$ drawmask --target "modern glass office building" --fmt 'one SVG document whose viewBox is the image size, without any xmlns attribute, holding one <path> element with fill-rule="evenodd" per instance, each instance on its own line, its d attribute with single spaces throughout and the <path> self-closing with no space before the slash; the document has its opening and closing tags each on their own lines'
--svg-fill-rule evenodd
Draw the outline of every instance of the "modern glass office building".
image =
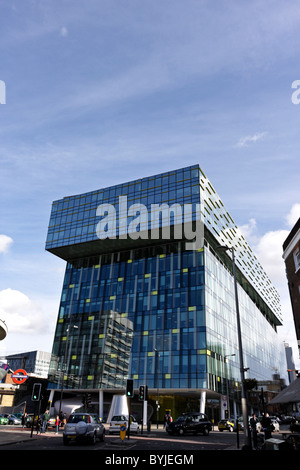
<svg viewBox="0 0 300 470">
<path fill-rule="evenodd" d="M 198 165 L 189 167 L 61 199 L 53 202 L 45 249 L 62 258 L 67 262 L 53 347 L 49 378 L 49 388 L 76 393 L 88 391 L 95 394 L 105 392 L 107 396 L 124 392 L 127 378 L 133 378 L 135 389 L 142 385 L 148 385 L 149 399 L 156 400 L 159 392 L 161 420 L 166 407 L 174 412 L 191 410 L 202 405 L 210 415 L 213 407 L 219 408 L 213 413 L 219 413 L 221 400 L 224 395 L 230 397 L 231 410 L 239 408 L 240 372 L 234 285 L 231 256 L 218 249 L 219 244 L 234 248 L 237 272 L 239 306 L 241 321 L 244 365 L 248 370 L 246 376 L 258 380 L 271 380 L 275 371 L 286 379 L 284 344 L 278 339 L 277 328 L 282 322 L 279 296 L 210 182 Z"/>
</svg>

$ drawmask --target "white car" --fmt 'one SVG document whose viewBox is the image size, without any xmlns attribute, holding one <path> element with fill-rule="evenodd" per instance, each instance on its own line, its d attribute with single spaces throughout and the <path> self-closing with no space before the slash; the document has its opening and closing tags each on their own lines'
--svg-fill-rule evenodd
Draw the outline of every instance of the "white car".
<svg viewBox="0 0 300 470">
<path fill-rule="evenodd" d="M 128 415 L 114 415 L 110 422 L 109 433 L 109 434 L 116 433 L 120 434 L 120 427 L 123 425 L 127 426 L 126 427 L 126 431 L 128 428 Z M 130 433 L 139 433 L 139 426 L 137 422 L 133 416 L 131 414 L 130 419 Z"/>
<path fill-rule="evenodd" d="M 68 445 L 72 441 L 89 441 L 95 444 L 97 439 L 103 442 L 105 437 L 105 429 L 99 418 L 97 414 L 83 413 L 74 413 L 69 416 L 69 418 L 63 430 L 63 441 L 64 445 Z"/>
<path fill-rule="evenodd" d="M 274 427 L 274 432 L 279 432 L 280 428 L 279 421 L 278 423 L 277 419 L 275 419 L 271 418 L 272 424 Z"/>
</svg>

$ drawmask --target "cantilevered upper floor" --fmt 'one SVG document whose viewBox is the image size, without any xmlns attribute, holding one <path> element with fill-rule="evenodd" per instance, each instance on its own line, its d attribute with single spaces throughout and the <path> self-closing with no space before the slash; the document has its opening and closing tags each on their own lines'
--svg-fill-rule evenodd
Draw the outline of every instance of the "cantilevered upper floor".
<svg viewBox="0 0 300 470">
<path fill-rule="evenodd" d="M 281 325 L 280 299 L 277 292 L 243 235 L 225 207 L 210 181 L 198 165 L 188 167 L 155 175 L 81 194 L 66 197 L 53 202 L 45 249 L 68 261 L 82 257 L 111 252 L 124 249 L 124 250 L 161 242 L 161 238 L 152 237 L 153 219 L 158 220 L 159 228 L 170 226 L 176 227 L 178 220 L 182 215 L 182 223 L 191 221 L 194 225 L 199 219 L 205 228 L 205 242 L 214 246 L 223 245 L 234 248 L 237 268 L 240 274 L 239 281 L 244 288 L 271 320 L 274 325 Z M 174 211 L 161 211 L 158 219 L 155 219 L 159 208 L 168 208 Z M 226 263 L 230 268 L 230 260 L 227 255 L 221 255 Z M 170 237 L 178 238 L 178 233 L 170 232 Z M 183 216 L 190 211 L 186 220 Z M 185 236 L 182 230 L 182 239 Z"/>
</svg>

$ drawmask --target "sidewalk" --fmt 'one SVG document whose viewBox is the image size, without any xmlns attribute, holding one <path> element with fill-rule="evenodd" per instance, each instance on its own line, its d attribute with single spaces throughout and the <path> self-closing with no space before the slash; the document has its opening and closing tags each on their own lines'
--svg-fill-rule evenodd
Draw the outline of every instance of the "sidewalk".
<svg viewBox="0 0 300 470">
<path fill-rule="evenodd" d="M 61 437 L 62 433 L 56 434 L 54 430 L 48 431 L 44 433 L 38 434 L 37 435 L 36 430 L 34 430 L 31 438 L 31 428 L 24 428 L 13 426 L 8 426 L 4 430 L 3 426 L 0 430 L 0 446 L 22 442 L 29 440 L 33 441 L 32 440 L 56 437 Z"/>
<path fill-rule="evenodd" d="M 37 434 L 34 428 L 31 438 L 31 428 L 23 428 L 19 426 L 8 426 L 0 428 L 0 447 L 5 445 L 18 443 L 33 440 L 38 440 L 48 438 L 62 438 L 62 428 L 57 435 L 54 429 L 51 429 L 45 432 L 46 433 Z M 150 437 L 155 436 L 159 433 L 160 434 L 166 430 L 162 427 L 160 427 L 157 430 L 156 427 L 152 426 L 151 432 L 147 432 L 146 428 L 144 427 L 142 435 Z M 132 443 L 132 439 L 134 439 L 135 433 L 131 434 L 131 439 L 130 443 Z M 107 433 L 109 425 L 104 424 Z M 126 442 L 127 444 L 127 437 Z"/>
</svg>

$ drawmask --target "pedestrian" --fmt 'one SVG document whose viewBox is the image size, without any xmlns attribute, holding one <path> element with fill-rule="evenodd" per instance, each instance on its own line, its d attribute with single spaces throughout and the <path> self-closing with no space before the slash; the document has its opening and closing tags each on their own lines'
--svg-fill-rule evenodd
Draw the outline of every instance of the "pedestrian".
<svg viewBox="0 0 300 470">
<path fill-rule="evenodd" d="M 48 410 L 46 410 L 43 416 L 43 423 L 42 432 L 44 433 L 46 432 L 49 418 L 49 414 Z"/>
<path fill-rule="evenodd" d="M 262 426 L 265 436 L 265 440 L 270 439 L 272 436 L 272 431 L 274 427 L 273 427 L 271 419 L 269 416 L 269 413 L 265 413 L 265 414 L 263 417 L 261 422 Z"/>
<path fill-rule="evenodd" d="M 27 412 L 23 413 L 22 418 L 22 427 L 23 429 L 26 425 L 27 417 L 27 413 L 25 413 Z"/>
<path fill-rule="evenodd" d="M 59 416 L 57 414 L 55 422 L 56 430 L 56 434 L 58 434 L 60 422 Z"/>
<path fill-rule="evenodd" d="M 40 414 L 37 418 L 36 423 L 36 430 L 37 434 L 40 433 L 41 433 L 41 429 L 42 421 Z"/>
<path fill-rule="evenodd" d="M 249 422 L 250 426 L 251 434 L 252 438 L 253 448 L 256 449 L 257 449 L 257 425 L 259 422 L 259 421 L 255 413 L 254 412 Z"/>
</svg>

